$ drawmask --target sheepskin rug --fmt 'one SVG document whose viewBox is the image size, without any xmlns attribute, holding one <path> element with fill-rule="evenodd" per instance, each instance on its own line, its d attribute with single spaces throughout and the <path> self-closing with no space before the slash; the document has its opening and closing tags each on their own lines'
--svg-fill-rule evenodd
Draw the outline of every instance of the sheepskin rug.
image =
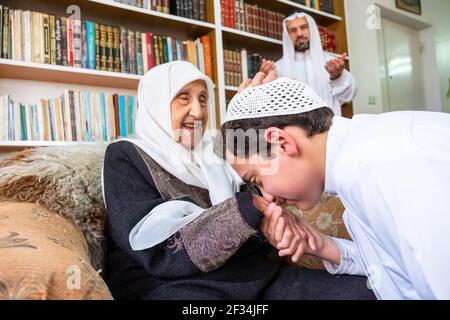
<svg viewBox="0 0 450 320">
<path fill-rule="evenodd" d="M 26 150 L 15 154 L 11 157 L 0 161 L 0 200 L 31 202 L 38 204 L 73 221 L 84 234 L 89 247 L 91 262 L 94 268 L 98 269 L 102 268 L 104 252 L 104 232 L 105 210 L 103 202 L 101 183 L 101 171 L 106 145 L 100 144 L 80 145 L 57 147 L 45 147 Z"/>
</svg>

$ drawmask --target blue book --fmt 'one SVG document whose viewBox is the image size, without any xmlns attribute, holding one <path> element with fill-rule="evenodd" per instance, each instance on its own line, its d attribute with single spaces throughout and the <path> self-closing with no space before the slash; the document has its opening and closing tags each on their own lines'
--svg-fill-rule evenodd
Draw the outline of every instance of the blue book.
<svg viewBox="0 0 450 320">
<path fill-rule="evenodd" d="M 39 126 L 38 111 L 38 106 L 36 105 L 32 105 L 32 127 L 33 135 L 32 140 L 34 141 L 38 141 L 39 139 Z"/>
<path fill-rule="evenodd" d="M 176 48 L 177 56 L 177 60 L 182 60 L 182 44 L 180 40 L 176 40 Z"/>
<path fill-rule="evenodd" d="M 125 137 L 127 136 L 126 121 L 126 111 L 125 96 L 121 95 L 119 97 L 119 113 L 120 131 L 120 135 L 121 137 Z"/>
<path fill-rule="evenodd" d="M 95 23 L 90 21 L 85 21 L 86 27 L 86 36 L 87 58 L 87 68 L 95 70 L 96 68 L 96 44 Z"/>
<path fill-rule="evenodd" d="M 49 101 L 48 99 L 49 113 L 50 121 L 50 125 L 51 137 L 52 141 L 56 141 L 56 132 L 55 128 L 56 126 L 55 117 L 55 113 L 54 104 L 52 99 L 50 99 Z"/>
<path fill-rule="evenodd" d="M 107 140 L 107 130 L 106 125 L 107 127 L 106 112 L 106 108 L 105 93 L 101 92 L 103 93 L 100 93 L 100 106 L 101 114 L 102 132 L 102 141 L 106 142 Z"/>
<path fill-rule="evenodd" d="M 173 52 L 172 42 L 172 38 L 170 37 L 168 37 L 166 38 L 167 44 L 168 58 L 169 62 L 170 62 L 174 61 Z"/>
<path fill-rule="evenodd" d="M 129 127 L 128 125 L 129 131 L 129 135 L 132 136 L 134 135 L 134 117 L 135 119 L 134 110 L 134 98 L 133 96 L 129 96 Z"/>
<path fill-rule="evenodd" d="M 86 124 L 86 141 L 88 142 L 92 142 L 92 125 L 90 115 L 90 102 L 89 91 L 85 90 L 83 93 L 83 98 L 84 112 Z"/>
</svg>

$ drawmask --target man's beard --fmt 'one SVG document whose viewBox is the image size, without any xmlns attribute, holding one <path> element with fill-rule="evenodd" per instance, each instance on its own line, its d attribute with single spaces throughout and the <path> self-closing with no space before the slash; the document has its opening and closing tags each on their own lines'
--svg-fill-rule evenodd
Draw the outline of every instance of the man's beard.
<svg viewBox="0 0 450 320">
<path fill-rule="evenodd" d="M 295 51 L 298 52 L 304 52 L 310 49 L 310 41 L 307 41 L 307 42 L 300 44 L 294 44 Z"/>
</svg>

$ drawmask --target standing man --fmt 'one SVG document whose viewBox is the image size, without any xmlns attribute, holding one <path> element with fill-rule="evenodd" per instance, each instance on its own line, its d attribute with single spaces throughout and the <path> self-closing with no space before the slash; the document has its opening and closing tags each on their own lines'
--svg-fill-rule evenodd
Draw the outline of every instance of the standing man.
<svg viewBox="0 0 450 320">
<path fill-rule="evenodd" d="M 306 83 L 312 87 L 329 106 L 331 106 L 336 115 L 341 115 L 341 105 L 352 101 L 356 93 L 356 84 L 352 74 L 345 69 L 346 52 L 338 58 L 334 58 L 327 56 L 322 47 L 321 40 L 317 25 L 313 18 L 308 14 L 296 12 L 283 21 L 283 57 L 275 63 L 269 60 L 264 60 L 260 70 L 267 74 L 272 70 L 276 70 L 279 77 L 286 77 L 295 79 Z"/>
</svg>

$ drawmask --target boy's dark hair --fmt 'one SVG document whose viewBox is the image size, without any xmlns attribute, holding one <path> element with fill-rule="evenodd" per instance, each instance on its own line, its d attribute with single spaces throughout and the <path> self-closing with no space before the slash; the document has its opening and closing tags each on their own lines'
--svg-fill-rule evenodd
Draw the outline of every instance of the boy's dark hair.
<svg viewBox="0 0 450 320">
<path fill-rule="evenodd" d="M 293 115 L 265 117 L 261 118 L 246 119 L 230 121 L 222 125 L 220 136 L 216 138 L 215 150 L 217 154 L 225 158 L 227 150 L 235 156 L 243 156 L 247 157 L 260 152 L 263 146 L 268 154 L 261 156 L 270 156 L 271 145 L 265 141 L 264 132 L 267 128 L 274 127 L 281 129 L 291 126 L 296 126 L 304 129 L 309 137 L 326 132 L 330 129 L 334 113 L 331 108 L 324 107 L 312 111 Z M 255 134 L 249 135 L 245 135 L 244 140 L 246 142 L 239 146 L 237 131 L 245 133 L 252 130 Z"/>
</svg>

